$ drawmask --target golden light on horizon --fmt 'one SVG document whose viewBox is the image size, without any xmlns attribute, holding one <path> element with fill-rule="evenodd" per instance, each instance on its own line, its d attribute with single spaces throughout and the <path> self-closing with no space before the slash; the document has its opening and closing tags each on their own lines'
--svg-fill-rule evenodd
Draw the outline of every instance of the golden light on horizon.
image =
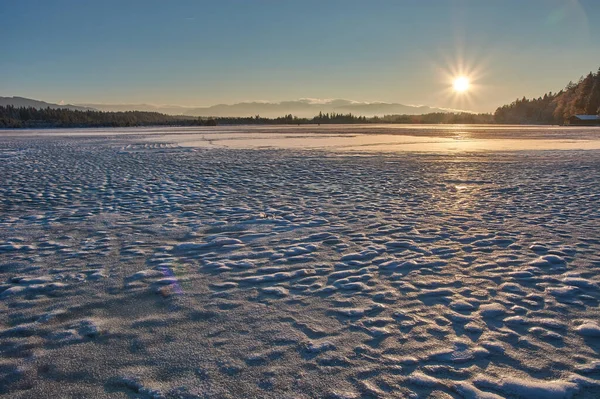
<svg viewBox="0 0 600 399">
<path fill-rule="evenodd" d="M 470 82 L 468 78 L 464 76 L 460 76 L 453 79 L 452 85 L 454 92 L 459 93 L 463 93 L 469 90 L 470 84 Z"/>
</svg>

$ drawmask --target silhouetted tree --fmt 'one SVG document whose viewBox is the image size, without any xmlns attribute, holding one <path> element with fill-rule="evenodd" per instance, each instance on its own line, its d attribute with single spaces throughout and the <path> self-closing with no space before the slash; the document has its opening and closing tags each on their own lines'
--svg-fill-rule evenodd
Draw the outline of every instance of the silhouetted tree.
<svg viewBox="0 0 600 399">
<path fill-rule="evenodd" d="M 594 78 L 594 82 L 591 91 L 590 95 L 588 97 L 585 109 L 585 114 L 600 114 L 600 67 Z"/>
<path fill-rule="evenodd" d="M 494 114 L 495 123 L 514 123 L 518 124 L 525 123 L 542 124 L 563 123 L 574 114 L 596 114 L 600 112 L 600 68 L 596 74 L 591 73 L 579 79 L 578 83 L 569 82 L 564 90 L 554 94 L 550 92 L 539 98 L 530 100 L 524 97 L 516 100 L 510 104 L 499 107 Z"/>
</svg>

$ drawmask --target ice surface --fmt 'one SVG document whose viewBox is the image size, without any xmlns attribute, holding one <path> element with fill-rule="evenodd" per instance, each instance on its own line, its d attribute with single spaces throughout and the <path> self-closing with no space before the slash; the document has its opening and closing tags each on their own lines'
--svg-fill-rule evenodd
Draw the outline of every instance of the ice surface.
<svg viewBox="0 0 600 399">
<path fill-rule="evenodd" d="M 1 132 L 0 141 L 0 393 L 8 397 L 263 398 L 392 398 L 401 397 L 504 398 L 600 398 L 600 294 L 598 290 L 600 261 L 600 154 L 596 151 L 558 151 L 387 153 L 301 149 L 245 149 L 180 147 L 193 129 L 157 129 Z M 453 140 L 511 140 L 520 127 L 414 128 L 398 128 L 401 137 Z M 336 147 L 340 133 L 360 136 L 394 134 L 390 127 L 283 128 L 285 135 L 326 134 Z M 573 131 L 572 143 L 586 145 L 596 139 L 597 129 L 549 129 L 544 133 L 553 140 Z M 276 134 L 277 128 L 200 129 L 203 135 Z M 541 142 L 543 128 L 522 128 L 524 139 Z"/>
</svg>

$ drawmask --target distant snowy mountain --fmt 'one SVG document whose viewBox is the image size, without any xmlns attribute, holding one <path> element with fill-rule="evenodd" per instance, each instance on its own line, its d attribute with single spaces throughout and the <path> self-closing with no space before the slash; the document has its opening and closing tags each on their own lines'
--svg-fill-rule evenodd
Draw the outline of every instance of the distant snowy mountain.
<svg viewBox="0 0 600 399">
<path fill-rule="evenodd" d="M 51 107 L 49 108 L 54 109 L 65 109 L 85 111 L 88 110 L 93 110 L 93 108 L 83 106 L 79 106 L 68 104 L 60 104 L 48 103 L 43 101 L 37 100 L 21 97 L 4 97 L 0 96 L 0 106 L 6 106 L 11 105 L 17 107 L 31 107 L 39 109 Z"/>
<path fill-rule="evenodd" d="M 276 117 L 290 114 L 300 117 L 313 117 L 320 112 L 327 113 L 350 113 L 363 116 L 380 116 L 392 114 L 408 114 L 417 115 L 436 112 L 451 112 L 456 110 L 445 109 L 426 106 L 414 106 L 395 103 L 373 102 L 359 102 L 341 99 L 324 100 L 306 99 L 277 102 L 245 102 L 233 104 L 221 104 L 204 107 L 188 107 L 169 105 L 162 106 L 146 104 L 120 104 L 116 105 L 106 104 L 82 104 L 82 105 L 105 111 L 121 111 L 128 110 L 151 111 L 175 115 L 206 116 L 220 117 L 229 116 L 250 116 L 259 115 L 263 117 Z"/>
<path fill-rule="evenodd" d="M 174 105 L 164 105 L 142 104 L 97 104 L 87 103 L 85 104 L 78 104 L 78 106 L 87 107 L 102 111 L 116 112 L 133 111 L 156 112 L 172 115 L 193 115 L 188 112 L 196 107 L 189 107 Z"/>
<path fill-rule="evenodd" d="M 0 106 L 11 105 L 18 107 L 51 108 L 66 108 L 72 110 L 95 110 L 116 112 L 123 111 L 138 111 L 157 112 L 172 115 L 181 115 L 211 117 L 241 117 L 258 115 L 271 118 L 291 114 L 298 117 L 311 118 L 320 113 L 350 113 L 357 115 L 370 117 L 397 114 L 403 114 L 418 115 L 437 112 L 461 112 L 459 110 L 422 106 L 407 105 L 396 103 L 374 102 L 360 102 L 342 99 L 305 99 L 277 102 L 244 102 L 232 104 L 220 104 L 204 107 L 198 107 L 170 105 L 134 104 L 93 104 L 95 103 L 73 105 L 69 104 L 57 104 L 20 97 L 0 97 Z"/>
</svg>

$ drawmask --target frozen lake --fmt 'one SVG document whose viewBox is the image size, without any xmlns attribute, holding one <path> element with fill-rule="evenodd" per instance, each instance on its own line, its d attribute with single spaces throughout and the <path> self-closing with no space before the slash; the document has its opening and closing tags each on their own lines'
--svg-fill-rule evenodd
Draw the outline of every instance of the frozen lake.
<svg viewBox="0 0 600 399">
<path fill-rule="evenodd" d="M 0 131 L 0 136 L 12 135 L 93 136 L 131 136 L 143 138 L 150 142 L 163 142 L 182 146 L 204 148 L 259 149 L 300 149 L 323 150 L 341 152 L 448 152 L 546 150 L 600 150 L 600 127 L 582 127 L 487 125 L 336 125 L 322 126 L 308 125 L 306 126 L 232 126 L 210 127 L 180 127 L 85 129 L 60 129 L 13 131 Z"/>
<path fill-rule="evenodd" d="M 132 398 L 600 398 L 600 172 L 599 129 L 480 126 L 309 126 L 295 127 L 158 128 L 0 131 L 0 394 L 10 398 L 65 397 Z"/>
</svg>

